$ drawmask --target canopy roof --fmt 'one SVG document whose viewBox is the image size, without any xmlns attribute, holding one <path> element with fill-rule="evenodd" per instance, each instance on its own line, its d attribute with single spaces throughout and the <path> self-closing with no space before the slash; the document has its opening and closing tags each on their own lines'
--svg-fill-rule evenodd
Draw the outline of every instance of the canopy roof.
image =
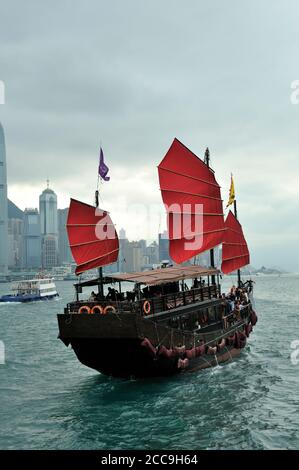
<svg viewBox="0 0 299 470">
<path fill-rule="evenodd" d="M 154 285 L 171 282 L 203 276 L 214 275 L 219 273 L 218 269 L 212 268 L 207 268 L 199 266 L 177 266 L 173 267 L 161 268 L 147 271 L 131 273 L 125 273 L 114 275 L 113 278 L 117 280 L 124 281 L 129 281 L 131 282 L 149 285 Z"/>
<path fill-rule="evenodd" d="M 190 279 L 203 276 L 215 275 L 219 274 L 219 270 L 212 268 L 207 268 L 199 266 L 178 266 L 174 267 L 169 267 L 156 269 L 140 272 L 114 274 L 110 276 L 105 276 L 102 281 L 106 283 L 118 281 L 134 282 L 135 283 L 147 285 L 155 285 L 177 281 L 185 279 Z M 99 278 L 79 283 L 82 286 L 89 286 L 98 284 L 101 280 Z"/>
</svg>

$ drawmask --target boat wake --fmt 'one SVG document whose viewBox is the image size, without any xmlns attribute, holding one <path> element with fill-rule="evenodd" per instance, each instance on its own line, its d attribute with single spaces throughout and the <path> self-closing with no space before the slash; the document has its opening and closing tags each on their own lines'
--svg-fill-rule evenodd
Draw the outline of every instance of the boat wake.
<svg viewBox="0 0 299 470">
<path fill-rule="evenodd" d="M 12 305 L 16 306 L 17 305 L 21 305 L 21 302 L 0 302 L 0 307 L 3 306 Z"/>
</svg>

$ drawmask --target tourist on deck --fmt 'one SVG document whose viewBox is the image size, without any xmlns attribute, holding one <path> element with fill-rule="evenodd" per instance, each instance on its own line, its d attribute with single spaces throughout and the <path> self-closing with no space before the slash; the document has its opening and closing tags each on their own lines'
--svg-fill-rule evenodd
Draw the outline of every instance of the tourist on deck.
<svg viewBox="0 0 299 470">
<path fill-rule="evenodd" d="M 195 278 L 193 282 L 193 284 L 192 288 L 195 289 L 199 288 L 200 286 L 200 284 L 197 278 Z"/>
<path fill-rule="evenodd" d="M 224 292 L 221 296 L 222 300 L 222 303 L 224 307 L 224 311 L 225 315 L 226 315 L 230 314 L 231 310 L 231 306 L 229 301 L 226 297 L 225 293 Z"/>
<path fill-rule="evenodd" d="M 115 301 L 117 300 L 117 296 L 118 292 L 116 289 L 109 287 L 108 288 L 108 293 L 106 297 L 107 300 L 111 300 Z"/>
<path fill-rule="evenodd" d="M 92 291 L 89 298 L 89 301 L 95 301 L 96 299 L 96 295 L 94 291 Z"/>
<path fill-rule="evenodd" d="M 230 290 L 230 294 L 236 296 L 236 290 L 237 290 L 235 285 L 233 285 Z"/>
<path fill-rule="evenodd" d="M 246 305 L 249 301 L 248 294 L 247 295 L 246 289 L 243 289 L 241 295 L 241 302 L 245 303 Z"/>
<path fill-rule="evenodd" d="M 232 313 L 234 311 L 235 307 L 235 302 L 233 301 L 229 301 L 229 309 L 230 309 L 229 313 Z"/>
</svg>

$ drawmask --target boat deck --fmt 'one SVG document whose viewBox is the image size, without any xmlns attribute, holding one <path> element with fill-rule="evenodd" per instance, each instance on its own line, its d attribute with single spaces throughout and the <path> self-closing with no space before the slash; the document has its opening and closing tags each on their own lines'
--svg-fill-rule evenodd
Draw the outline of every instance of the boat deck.
<svg viewBox="0 0 299 470">
<path fill-rule="evenodd" d="M 65 313 L 78 313 L 82 306 L 86 306 L 91 309 L 99 304 L 103 308 L 109 306 L 113 306 L 117 312 L 135 312 L 144 315 L 144 303 L 149 302 L 149 311 L 147 315 L 150 316 L 163 312 L 202 302 L 218 299 L 220 294 L 220 285 L 212 285 L 207 286 L 178 292 L 149 298 L 145 297 L 139 300 L 134 301 L 130 300 L 124 296 L 118 300 L 112 300 L 104 298 L 96 300 L 85 300 L 70 302 L 65 309 Z"/>
</svg>

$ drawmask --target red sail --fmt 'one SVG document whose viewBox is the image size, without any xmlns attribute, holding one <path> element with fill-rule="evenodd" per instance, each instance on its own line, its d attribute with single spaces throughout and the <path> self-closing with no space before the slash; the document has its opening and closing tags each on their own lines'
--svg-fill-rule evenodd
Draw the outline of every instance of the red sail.
<svg viewBox="0 0 299 470">
<path fill-rule="evenodd" d="M 87 270 L 107 265 L 115 262 L 118 258 L 119 244 L 118 237 L 116 231 L 109 215 L 107 212 L 73 199 L 71 199 L 67 222 L 67 230 L 71 251 L 74 259 L 77 264 L 76 274 L 79 274 Z"/>
<path fill-rule="evenodd" d="M 219 186 L 215 178 L 213 170 L 181 143 L 178 139 L 174 139 L 170 148 L 158 167 L 160 186 L 163 201 L 168 214 L 169 254 L 176 263 L 181 263 L 188 260 L 196 255 L 212 248 L 222 243 L 224 230 L 223 208 Z"/>
<path fill-rule="evenodd" d="M 227 274 L 232 272 L 250 263 L 250 257 L 248 248 L 243 232 L 242 227 L 231 211 L 230 211 L 225 221 L 225 231 L 223 244 L 222 259 L 222 264 L 221 268 L 223 273 Z"/>
</svg>

